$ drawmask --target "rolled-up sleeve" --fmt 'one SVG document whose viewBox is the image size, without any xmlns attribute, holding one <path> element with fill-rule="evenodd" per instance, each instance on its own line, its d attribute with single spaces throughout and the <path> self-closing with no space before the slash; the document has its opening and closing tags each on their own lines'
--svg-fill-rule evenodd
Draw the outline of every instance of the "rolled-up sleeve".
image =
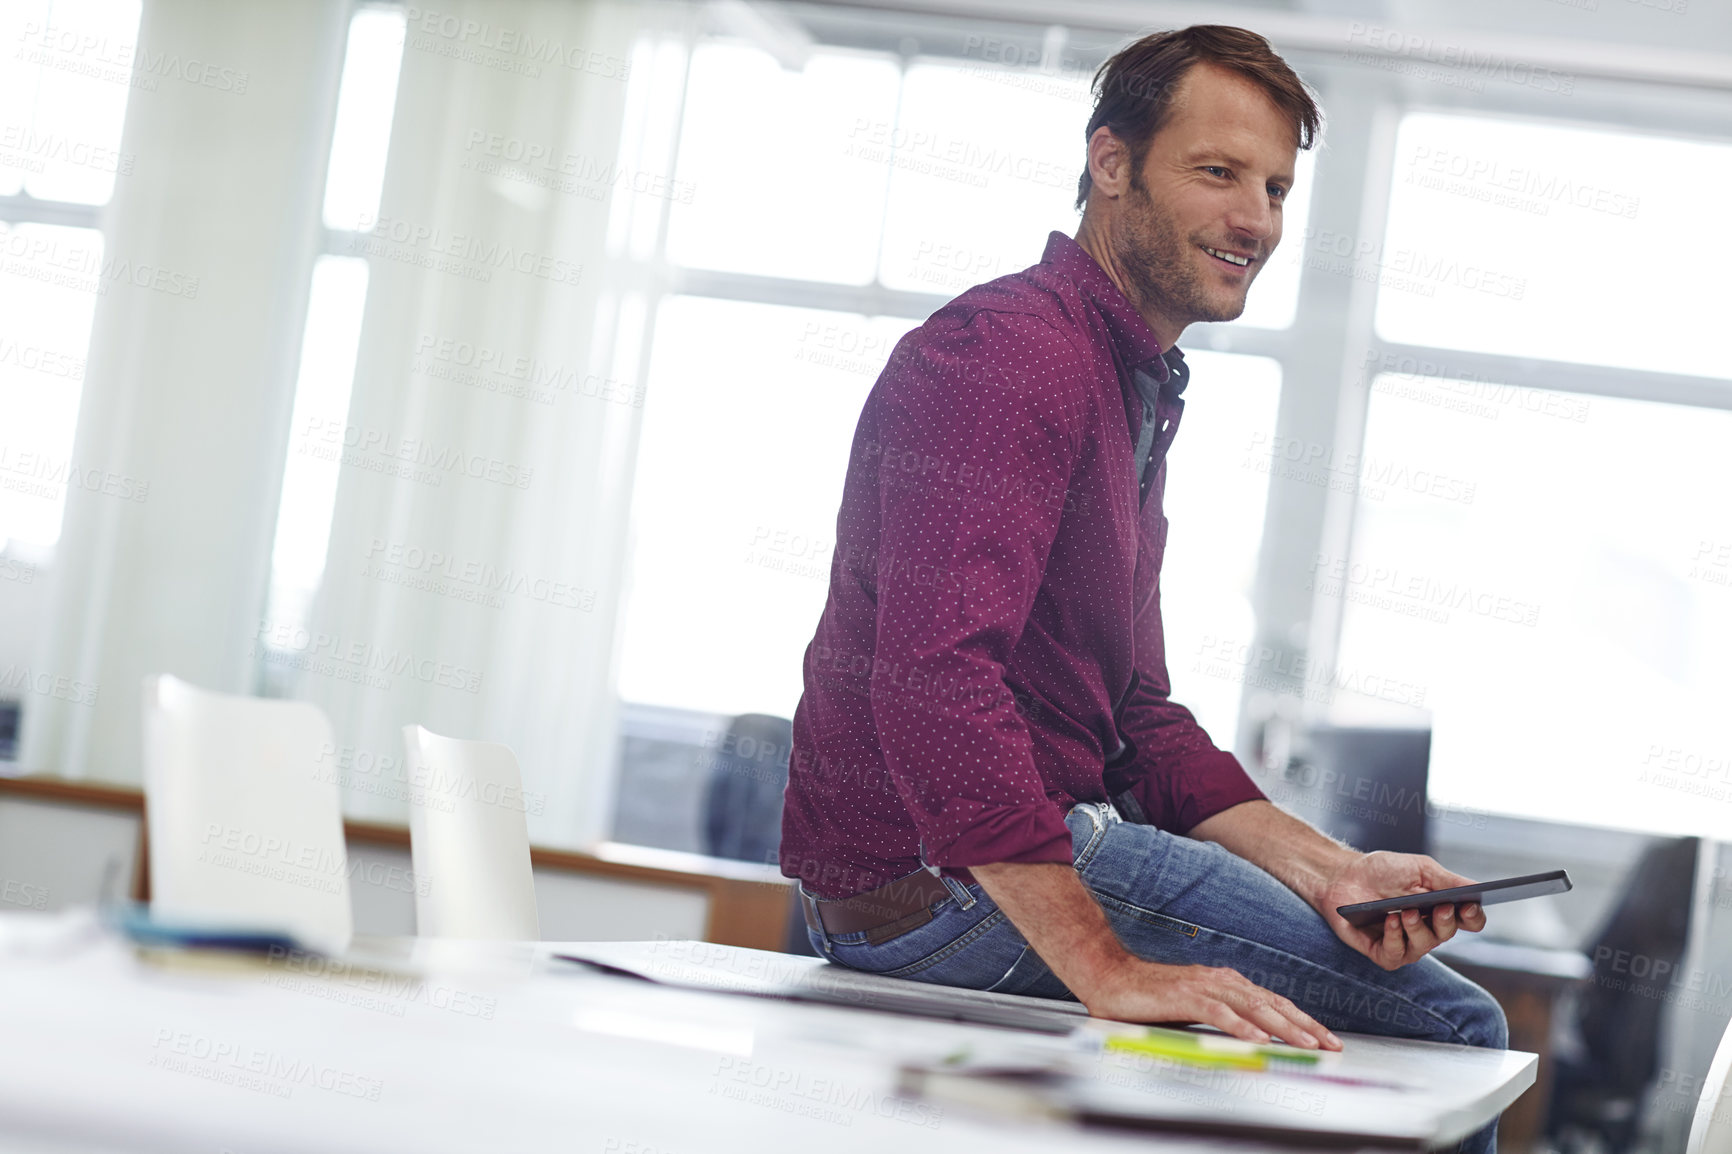
<svg viewBox="0 0 1732 1154">
<path fill-rule="evenodd" d="M 1108 769 L 1107 784 L 1116 796 L 1127 788 L 1143 812 L 1136 817 L 1159 828 L 1184 835 L 1202 820 L 1242 802 L 1266 797 L 1233 754 L 1217 747 L 1186 707 L 1170 699 L 1170 682 L 1163 658 L 1139 665 L 1136 682 L 1119 722 L 1120 733 L 1132 751 L 1123 765 Z"/>
<path fill-rule="evenodd" d="M 877 463 L 881 532 L 876 569 L 876 638 L 870 697 L 873 719 L 888 771 L 917 828 L 927 865 L 959 867 L 1000 862 L 1071 862 L 1071 837 L 1035 766 L 1027 726 L 1005 681 L 1005 667 L 1025 627 L 1068 501 L 1079 450 L 1078 406 L 1085 403 L 1079 356 L 1067 337 L 1037 317 L 977 311 L 967 323 L 940 333 L 921 332 L 898 348 L 889 370 Z"/>
</svg>

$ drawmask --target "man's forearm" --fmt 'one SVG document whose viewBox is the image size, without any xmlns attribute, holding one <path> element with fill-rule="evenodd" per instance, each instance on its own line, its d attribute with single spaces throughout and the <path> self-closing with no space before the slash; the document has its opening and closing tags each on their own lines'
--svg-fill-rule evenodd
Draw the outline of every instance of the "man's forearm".
<svg viewBox="0 0 1732 1154">
<path fill-rule="evenodd" d="M 973 875 L 1041 958 L 1093 1016 L 1135 1022 L 1203 1022 L 1246 1040 L 1265 1042 L 1275 1037 L 1300 1046 L 1342 1049 L 1341 1042 L 1324 1027 L 1285 998 L 1261 988 L 1230 967 L 1149 962 L 1127 951 L 1117 938 L 1104 912 L 1072 866 L 1062 863 L 1001 863 L 969 866 Z"/>
<path fill-rule="evenodd" d="M 1216 843 L 1262 868 L 1318 909 L 1323 887 L 1348 862 L 1362 855 L 1264 799 L 1242 802 L 1205 819 L 1190 830 L 1187 837 Z"/>
<path fill-rule="evenodd" d="M 1095 987 L 1105 975 L 1129 956 L 1113 931 L 1102 908 L 1085 887 L 1073 866 L 1062 863 L 1001 863 L 971 866 L 971 873 L 1058 978 L 1078 996 Z"/>
</svg>

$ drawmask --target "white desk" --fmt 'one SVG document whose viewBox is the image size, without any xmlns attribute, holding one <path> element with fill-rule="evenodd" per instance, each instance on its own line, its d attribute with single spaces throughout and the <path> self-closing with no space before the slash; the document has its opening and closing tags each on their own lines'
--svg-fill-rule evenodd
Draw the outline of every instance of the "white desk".
<svg viewBox="0 0 1732 1154">
<path fill-rule="evenodd" d="M 394 975 L 355 970 L 319 976 L 320 964 L 263 966 L 195 960 L 167 965 L 143 962 L 124 944 L 88 932 L 75 942 L 21 944 L 29 914 L 0 919 L 0 1148 L 67 1151 L 404 1151 L 569 1151 L 602 1154 L 706 1154 L 813 1150 L 908 1154 L 985 1150 L 1007 1154 L 1148 1149 L 1152 1138 L 1037 1119 L 1007 1120 L 893 1096 L 896 1062 L 1017 1036 L 1012 1031 L 867 1011 L 675 989 L 585 971 L 548 960 L 554 946 L 455 951 Z M 1379 1063 L 1436 1075 L 1460 1107 L 1490 1116 L 1532 1080 L 1532 1057 L 1412 1046 L 1348 1036 L 1348 1047 L 1375 1047 Z M 1161 1135 L 1163 1150 L 1266 1150 L 1270 1146 Z M 373 957 L 408 957 L 413 947 L 402 941 L 374 943 Z"/>
</svg>

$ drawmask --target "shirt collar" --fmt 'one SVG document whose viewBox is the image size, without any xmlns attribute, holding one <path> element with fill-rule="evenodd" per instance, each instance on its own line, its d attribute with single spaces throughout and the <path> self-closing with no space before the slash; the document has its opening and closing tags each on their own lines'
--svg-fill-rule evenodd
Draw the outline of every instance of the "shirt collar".
<svg viewBox="0 0 1732 1154">
<path fill-rule="evenodd" d="M 1168 378 L 1162 382 L 1173 395 L 1181 395 L 1188 383 L 1189 369 L 1181 349 L 1176 346 L 1161 353 L 1161 360 L 1168 372 Z"/>
<path fill-rule="evenodd" d="M 1098 304 L 1119 360 L 1134 374 L 1142 368 L 1162 385 L 1172 384 L 1172 391 L 1181 393 L 1188 378 L 1188 370 L 1179 349 L 1163 350 L 1152 329 L 1092 256 L 1071 237 L 1057 230 L 1051 232 L 1041 261 L 1072 280 Z"/>
</svg>

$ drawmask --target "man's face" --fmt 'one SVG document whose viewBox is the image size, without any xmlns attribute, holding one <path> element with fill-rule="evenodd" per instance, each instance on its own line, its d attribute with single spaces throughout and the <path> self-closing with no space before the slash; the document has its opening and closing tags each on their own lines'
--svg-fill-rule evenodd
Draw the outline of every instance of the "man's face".
<svg viewBox="0 0 1732 1154">
<path fill-rule="evenodd" d="M 1153 308 L 1179 329 L 1193 322 L 1233 320 L 1243 313 L 1248 287 L 1278 245 L 1282 228 L 1282 204 L 1292 185 L 1297 151 L 1294 125 L 1251 80 L 1207 64 L 1196 64 L 1179 81 L 1170 119 L 1150 141 L 1140 171 L 1133 171 L 1129 189 L 1114 205 L 1110 234 L 1115 257 L 1131 283 L 1140 308 Z"/>
</svg>

